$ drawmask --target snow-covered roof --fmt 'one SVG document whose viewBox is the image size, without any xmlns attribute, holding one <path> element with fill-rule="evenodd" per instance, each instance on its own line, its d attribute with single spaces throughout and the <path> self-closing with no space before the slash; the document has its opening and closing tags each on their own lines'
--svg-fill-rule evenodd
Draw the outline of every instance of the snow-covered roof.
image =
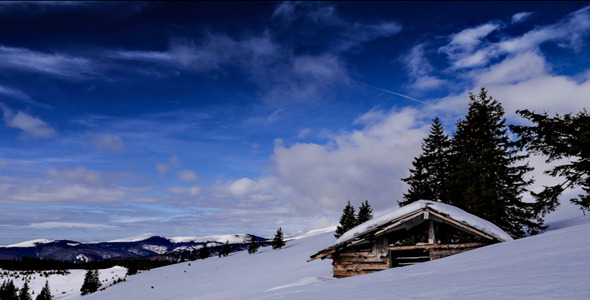
<svg viewBox="0 0 590 300">
<path fill-rule="evenodd" d="M 440 214 L 446 218 L 456 222 L 463 227 L 468 228 L 482 235 L 486 235 L 498 241 L 503 242 L 512 240 L 511 236 L 494 224 L 454 206 L 433 201 L 423 200 L 419 200 L 386 214 L 372 219 L 366 222 L 361 224 L 346 232 L 338 239 L 334 245 L 315 254 L 312 259 L 324 256 L 323 253 L 328 254 L 328 250 L 333 250 L 344 247 L 351 242 L 368 234 L 374 233 L 385 228 L 389 225 L 400 221 L 409 216 L 428 210 Z"/>
</svg>

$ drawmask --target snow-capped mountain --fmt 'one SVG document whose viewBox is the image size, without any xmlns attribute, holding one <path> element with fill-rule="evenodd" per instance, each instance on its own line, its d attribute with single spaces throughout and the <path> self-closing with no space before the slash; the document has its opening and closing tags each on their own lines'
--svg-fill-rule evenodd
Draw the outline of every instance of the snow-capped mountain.
<svg viewBox="0 0 590 300">
<path fill-rule="evenodd" d="M 173 258 L 186 257 L 194 249 L 202 248 L 205 243 L 214 252 L 228 242 L 233 251 L 242 250 L 248 247 L 253 235 L 247 234 L 235 234 L 233 235 L 222 235 L 198 237 L 176 237 L 146 236 L 95 243 L 84 243 L 68 240 L 36 240 L 0 247 L 0 259 L 10 259 L 26 257 L 49 259 L 55 259 L 67 261 L 80 262 L 92 260 L 100 260 L 112 258 L 130 258 L 154 256 L 158 255 Z M 256 240 L 263 243 L 268 242 L 265 238 L 254 236 Z"/>
</svg>

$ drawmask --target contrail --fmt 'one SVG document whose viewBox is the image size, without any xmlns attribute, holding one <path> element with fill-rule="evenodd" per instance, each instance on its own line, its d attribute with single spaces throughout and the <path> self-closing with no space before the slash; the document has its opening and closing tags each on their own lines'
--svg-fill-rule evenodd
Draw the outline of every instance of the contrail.
<svg viewBox="0 0 590 300">
<path fill-rule="evenodd" d="M 358 81 L 357 81 L 358 83 L 368 87 L 371 88 L 384 92 L 399 96 L 414 101 L 424 104 L 426 104 L 425 102 L 415 98 L 405 95 L 388 90 L 384 89 L 374 86 Z"/>
</svg>

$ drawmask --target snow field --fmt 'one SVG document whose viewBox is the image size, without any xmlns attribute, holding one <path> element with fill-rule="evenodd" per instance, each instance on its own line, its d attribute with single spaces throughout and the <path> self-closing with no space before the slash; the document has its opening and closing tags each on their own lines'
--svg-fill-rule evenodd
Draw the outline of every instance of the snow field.
<svg viewBox="0 0 590 300">
<path fill-rule="evenodd" d="M 49 286 L 54 300 L 65 299 L 76 299 L 80 298 L 80 289 L 83 283 L 86 270 L 69 270 L 70 274 L 66 275 L 52 274 L 47 277 L 41 275 L 43 271 L 28 275 L 30 292 L 34 292 L 32 299 L 34 299 L 44 286 L 47 280 L 49 282 Z M 107 287 L 120 278 L 121 279 L 125 278 L 127 272 L 127 268 L 117 266 L 107 269 L 99 270 L 100 274 L 100 280 L 102 284 L 101 288 Z M 16 276 L 20 271 L 10 271 L 0 269 L 0 274 L 7 272 L 11 274 L 9 279 L 7 276 L 0 277 L 0 282 L 11 279 L 13 280 L 16 287 L 20 289 L 24 284 L 25 279 L 23 275 Z"/>
</svg>

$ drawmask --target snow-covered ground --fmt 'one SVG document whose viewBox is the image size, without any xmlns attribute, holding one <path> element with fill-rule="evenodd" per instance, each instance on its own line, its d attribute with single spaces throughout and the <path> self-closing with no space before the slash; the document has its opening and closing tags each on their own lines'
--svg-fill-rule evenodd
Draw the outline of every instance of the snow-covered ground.
<svg viewBox="0 0 590 300">
<path fill-rule="evenodd" d="M 32 298 L 35 298 L 48 280 L 51 292 L 55 300 L 62 299 L 76 299 L 80 298 L 80 289 L 83 283 L 86 270 L 69 270 L 70 274 L 66 275 L 55 274 L 51 274 L 46 277 L 41 275 L 43 272 L 26 276 L 29 280 L 30 291 L 34 293 Z M 127 268 L 116 266 L 108 269 L 99 270 L 100 274 L 101 287 L 107 287 L 119 279 L 124 279 L 127 272 Z M 0 269 L 0 273 L 9 272 L 8 276 L 4 275 L 0 277 L 0 282 L 11 278 L 17 288 L 21 288 L 24 284 L 25 276 L 19 274 L 19 271 L 9 271 Z"/>
<path fill-rule="evenodd" d="M 83 297 L 78 293 L 85 271 L 72 271 L 71 280 L 68 284 L 50 279 L 50 286 L 57 299 L 293 299 L 367 299 L 371 298 L 434 299 L 588 299 L 590 292 L 590 216 L 582 216 L 578 210 L 575 216 L 558 220 L 554 229 L 539 235 L 489 246 L 438 260 L 366 275 L 336 280 L 332 278 L 331 259 L 305 262 L 315 252 L 331 245 L 336 241 L 332 231 L 319 231 L 291 241 L 282 250 L 273 250 L 269 247 L 261 248 L 258 253 L 251 255 L 246 252 L 232 253 L 229 257 L 221 258 L 216 257 L 168 266 L 127 277 L 126 281 L 109 287 L 105 290 Z M 45 282 L 44 278 L 38 283 L 32 284 L 37 292 Z M 110 271 L 101 270 L 101 278 L 111 278 Z M 124 269 L 116 268 L 112 271 L 124 273 Z"/>
</svg>

